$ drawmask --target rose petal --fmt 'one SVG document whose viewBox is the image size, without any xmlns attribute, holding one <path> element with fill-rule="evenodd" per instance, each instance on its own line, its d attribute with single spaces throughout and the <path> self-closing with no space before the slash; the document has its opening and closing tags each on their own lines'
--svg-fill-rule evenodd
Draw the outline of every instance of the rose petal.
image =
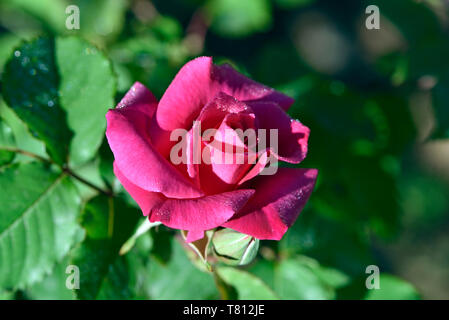
<svg viewBox="0 0 449 320">
<path fill-rule="evenodd" d="M 124 108 L 132 108 L 144 113 L 149 117 L 152 117 L 157 107 L 157 100 L 150 90 L 147 89 L 144 85 L 139 82 L 135 82 L 122 99 L 116 107 L 117 109 Z"/>
<path fill-rule="evenodd" d="M 114 169 L 114 173 L 117 178 L 126 190 L 137 203 L 141 209 L 144 216 L 148 216 L 150 213 L 153 207 L 165 199 L 159 193 L 147 191 L 137 186 L 128 180 L 123 174 L 117 166 L 115 161 L 113 167 Z"/>
<path fill-rule="evenodd" d="M 126 178 L 134 184 L 147 191 L 160 192 L 169 197 L 180 198 L 190 198 L 199 197 L 204 194 L 199 190 L 185 177 L 155 150 L 151 144 L 148 134 L 148 128 L 151 118 L 149 117 L 150 113 L 144 108 L 145 104 L 127 105 L 118 109 L 109 110 L 106 115 L 107 121 L 107 127 L 106 134 L 109 144 L 114 155 L 117 166 Z"/>
<path fill-rule="evenodd" d="M 216 89 L 214 90 L 222 91 L 232 96 L 238 100 L 245 102 L 254 101 L 263 101 L 276 103 L 285 110 L 288 110 L 295 100 L 273 89 L 248 78 L 234 69 L 228 64 L 218 66 L 214 65 L 213 69 L 212 80 Z"/>
<path fill-rule="evenodd" d="M 228 220 L 246 204 L 255 191 L 250 189 L 241 189 L 215 195 L 192 199 L 170 199 L 165 197 L 160 193 L 146 191 L 130 182 L 122 173 L 118 167 L 114 164 L 114 172 L 119 180 L 127 191 L 138 204 L 145 216 L 149 216 L 151 222 L 159 221 L 168 227 L 183 230 L 192 231 L 192 234 L 187 236 L 187 242 L 195 241 L 201 238 L 205 230 L 209 230 L 219 226 Z"/>
<path fill-rule="evenodd" d="M 298 121 L 290 118 L 277 104 L 269 102 L 252 102 L 250 105 L 254 112 L 260 128 L 262 129 L 266 129 L 267 146 L 279 160 L 296 164 L 302 161 L 306 156 L 308 148 L 308 140 L 310 132 L 309 128 L 305 126 Z M 276 153 L 272 147 L 272 144 L 269 138 L 270 136 L 270 129 L 277 129 L 278 137 L 278 149 Z"/>
<path fill-rule="evenodd" d="M 228 114 L 223 121 L 217 131 L 212 142 L 206 144 L 205 148 L 207 148 L 211 159 L 211 168 L 214 174 L 227 184 L 232 185 L 238 183 L 241 178 L 245 175 L 256 162 L 257 158 L 257 154 L 255 150 L 248 148 L 244 142 L 234 129 L 239 126 L 243 133 L 248 129 L 254 129 L 254 115 L 244 114 L 240 113 L 238 114 Z M 254 144 L 256 144 L 256 131 L 254 131 Z"/>
<path fill-rule="evenodd" d="M 187 130 L 191 128 L 193 120 L 197 118 L 202 108 L 220 92 L 223 92 L 241 101 L 262 101 L 275 102 L 283 108 L 287 110 L 294 101 L 293 99 L 268 87 L 254 81 L 239 73 L 229 65 L 215 66 L 212 62 L 212 58 L 208 57 L 199 57 L 189 62 L 183 66 L 167 89 L 160 101 L 154 119 L 152 123 L 150 136 L 157 150 L 164 156 L 168 155 L 170 148 L 173 144 L 169 140 L 170 132 L 175 129 L 182 128 Z"/>
<path fill-rule="evenodd" d="M 187 170 L 190 177 L 197 181 L 199 177 L 198 173 L 200 164 L 197 162 L 203 162 L 202 156 L 203 148 L 208 142 L 201 141 L 197 136 L 197 143 L 194 143 L 195 134 L 200 136 L 206 129 L 215 129 L 219 130 L 222 138 L 238 138 L 237 135 L 231 137 L 225 136 L 225 129 L 234 129 L 230 127 L 231 123 L 235 127 L 239 127 L 244 131 L 248 128 L 255 128 L 254 119 L 254 114 L 249 106 L 224 93 L 219 92 L 201 111 L 193 126 L 189 131 L 187 135 Z M 240 139 L 236 139 L 236 143 L 240 143 L 240 147 L 244 147 L 243 143 Z M 222 141 L 218 136 L 214 136 L 214 141 Z M 198 154 L 196 161 L 194 161 L 194 153 Z M 228 178 L 223 180 L 231 184 Z M 233 143 L 230 141 L 223 141 L 225 143 Z M 216 164 L 220 167 L 225 165 Z M 212 144 L 209 148 L 213 149 Z M 223 145 L 223 154 L 225 150 Z M 222 144 L 218 142 L 214 144 Z M 229 173 L 229 169 L 225 172 Z M 196 150 L 194 152 L 194 146 Z M 239 168 L 234 169 L 239 170 Z"/>
<path fill-rule="evenodd" d="M 186 239 L 185 239 L 188 243 L 196 241 L 202 239 L 204 236 L 204 230 L 189 230 L 187 233 Z"/>
<path fill-rule="evenodd" d="M 254 190 L 246 189 L 240 189 L 228 192 L 192 199 L 167 199 L 153 208 L 150 217 L 151 222 L 159 221 L 171 228 L 187 230 L 207 230 L 215 228 L 219 226 L 229 219 L 242 208 L 254 193 Z"/>
<path fill-rule="evenodd" d="M 211 84 L 210 80 L 210 76 L 212 65 L 212 59 L 209 57 L 199 57 L 189 62 L 182 67 L 163 95 L 161 99 L 151 125 L 150 131 L 150 135 L 156 149 L 164 156 L 168 155 L 174 143 L 169 141 L 169 137 L 172 130 L 179 129 L 187 129 L 191 128 L 193 122 L 199 114 L 204 105 L 209 101 Z"/>
<path fill-rule="evenodd" d="M 257 176 L 265 168 L 269 161 L 267 151 L 262 151 L 264 152 L 259 152 L 258 158 L 256 163 L 252 167 L 238 183 L 238 185 L 241 185 L 246 182 Z"/>
<path fill-rule="evenodd" d="M 303 208 L 313 190 L 317 176 L 317 169 L 279 168 L 277 173 L 272 176 L 259 176 L 247 184 L 256 189 L 256 193 L 242 210 L 238 213 L 230 220 L 222 225 L 224 226 L 260 239 L 280 240 L 289 227 L 293 224 L 300 212 Z"/>
</svg>

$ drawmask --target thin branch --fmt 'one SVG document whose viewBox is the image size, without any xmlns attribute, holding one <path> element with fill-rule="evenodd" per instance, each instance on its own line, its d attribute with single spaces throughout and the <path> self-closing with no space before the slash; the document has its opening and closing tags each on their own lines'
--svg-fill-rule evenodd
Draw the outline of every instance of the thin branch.
<svg viewBox="0 0 449 320">
<path fill-rule="evenodd" d="M 43 162 L 49 163 L 53 163 L 50 159 L 43 157 L 34 153 L 28 152 L 28 151 L 12 147 L 5 147 L 1 146 L 0 149 L 1 150 L 18 153 L 22 154 L 26 156 L 31 157 Z"/>
<path fill-rule="evenodd" d="M 63 168 L 64 173 L 65 172 L 69 175 L 88 186 L 109 197 L 113 197 L 114 195 L 112 191 L 110 190 L 105 190 L 101 188 L 86 180 L 77 174 L 67 167 Z"/>
<path fill-rule="evenodd" d="M 70 168 L 66 167 L 62 167 L 62 170 L 69 175 L 86 185 L 92 188 L 105 195 L 110 197 L 114 196 L 113 192 L 110 190 L 105 190 L 97 186 L 81 177 L 72 171 Z M 0 150 L 2 150 L 22 154 L 29 157 L 34 158 L 40 161 L 51 164 L 55 164 L 52 160 L 41 156 L 31 152 L 17 148 L 11 147 L 1 147 Z"/>
</svg>

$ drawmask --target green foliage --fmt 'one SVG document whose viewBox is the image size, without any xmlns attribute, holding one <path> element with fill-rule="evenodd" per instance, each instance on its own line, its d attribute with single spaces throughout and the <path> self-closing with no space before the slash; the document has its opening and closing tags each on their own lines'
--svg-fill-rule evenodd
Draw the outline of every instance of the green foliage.
<svg viewBox="0 0 449 320">
<path fill-rule="evenodd" d="M 223 36 L 228 37 L 244 37 L 254 32 L 258 32 L 267 30 L 271 23 L 270 4 L 269 0 L 248 0 L 244 1 L 236 0 L 216 0 L 212 1 L 209 1 L 208 10 L 212 20 L 212 27 L 214 31 Z"/>
<path fill-rule="evenodd" d="M 201 271 L 194 267 L 186 255 L 180 243 L 172 237 L 171 241 L 172 251 L 169 260 L 165 263 L 155 260 L 148 266 L 148 273 L 146 281 L 148 285 L 148 295 L 153 299 L 199 299 L 216 298 L 217 294 L 212 275 Z M 176 277 L 176 281 L 173 281 L 173 277 Z"/>
<path fill-rule="evenodd" d="M 274 300 L 278 298 L 270 288 L 260 279 L 254 276 L 249 273 L 235 268 L 227 267 L 220 267 L 217 271 L 218 275 L 228 284 L 235 288 L 237 292 L 238 299 L 247 300 Z"/>
<path fill-rule="evenodd" d="M 419 294 L 413 286 L 405 281 L 391 275 L 385 274 L 381 274 L 380 279 L 380 289 L 375 289 L 369 290 L 365 298 L 365 299 L 370 300 L 416 300 L 420 298 Z"/>
<path fill-rule="evenodd" d="M 39 156 L 46 156 L 45 145 L 43 142 L 35 138 L 29 131 L 26 125 L 14 112 L 11 108 L 8 108 L 4 102 L 0 100 L 0 115 L 2 122 L 5 126 L 11 128 L 12 134 L 15 143 L 11 146 L 11 139 L 8 144 L 8 148 L 13 147 L 35 154 Z M 19 154 L 15 154 L 17 159 L 28 159 Z"/>
<path fill-rule="evenodd" d="M 18 46 L 20 42 L 20 38 L 14 35 L 12 35 L 6 34 L 8 35 L 1 36 L 0 39 L 0 73 L 4 72 L 3 71 L 3 68 L 6 62 L 9 58 L 14 48 Z"/>
<path fill-rule="evenodd" d="M 297 299 L 301 300 L 316 299 L 335 299 L 336 295 L 335 289 L 346 284 L 348 279 L 345 275 L 336 270 L 320 267 L 316 262 L 302 257 L 294 259 L 288 259 L 281 262 L 274 270 L 274 284 L 275 290 L 282 299 Z"/>
<path fill-rule="evenodd" d="M 63 260 L 57 263 L 53 268 L 50 274 L 46 276 L 43 280 L 32 285 L 28 287 L 27 295 L 30 299 L 45 300 L 71 300 L 76 298 L 76 295 L 74 291 L 67 288 L 66 285 L 66 281 L 68 274 L 66 273 L 66 269 L 69 264 L 67 255 Z"/>
<path fill-rule="evenodd" d="M 25 43 L 15 50 L 13 56 L 6 65 L 4 79 L 3 95 L 7 103 L 28 126 L 31 132 L 45 143 L 49 154 L 59 165 L 65 163 L 68 153 L 68 144 L 70 140 L 71 133 L 66 123 L 64 110 L 60 106 L 58 96 L 59 75 L 56 69 L 54 54 L 54 39 L 40 38 L 30 42 Z"/>
<path fill-rule="evenodd" d="M 51 271 L 52 266 L 66 255 L 71 247 L 75 242 L 77 233 L 81 231 L 76 221 L 79 213 L 80 198 L 73 184 L 66 175 L 57 172 L 39 163 L 32 162 L 12 165 L 2 169 L 0 176 L 0 184 L 1 190 L 9 190 L 0 194 L 1 209 L 0 214 L 0 250 L 2 257 L 0 264 L 0 287 L 14 289 L 22 288 L 42 279 L 43 275 Z"/>
<path fill-rule="evenodd" d="M 447 13 L 438 1 L 386 0 L 347 2 L 343 7 L 330 0 L 246 0 L 164 1 L 76 0 L 81 12 L 81 30 L 67 30 L 65 24 L 66 1 L 13 0 L 0 3 L 0 235 L 0 299 L 210 299 L 225 298 L 248 299 L 416 299 L 438 296 L 443 290 L 432 290 L 431 286 L 445 286 L 441 280 L 427 286 L 416 276 L 406 274 L 413 285 L 401 279 L 403 258 L 418 249 L 421 242 L 432 248 L 435 233 L 447 234 L 449 203 L 445 144 L 449 138 Z M 215 62 L 227 61 L 252 78 L 282 91 L 297 100 L 288 112 L 311 129 L 308 157 L 299 166 L 319 169 L 319 180 L 309 203 L 281 241 L 260 241 L 260 250 L 254 261 L 244 266 L 217 264 L 216 257 L 209 255 L 213 272 L 208 272 L 179 234 L 163 226 L 150 224 L 113 174 L 113 156 L 105 138 L 105 113 L 116 104 L 135 81 L 140 81 L 160 98 L 180 67 L 191 58 L 201 55 L 214 56 Z M 365 7 L 370 4 L 378 5 L 381 13 L 381 29 L 367 31 L 364 27 Z M 381 269 L 380 290 L 367 290 L 365 268 L 373 263 Z M 67 268 L 71 264 L 80 267 L 80 289 L 66 288 Z M 322 43 L 331 44 L 335 33 L 350 45 L 322 55 Z M 340 70 L 323 74 L 318 64 L 341 57 Z M 237 249 L 225 246 L 221 261 L 246 253 L 246 242 Z M 422 296 L 414 286 L 426 292 Z"/>
<path fill-rule="evenodd" d="M 68 124 L 74 133 L 70 148 L 70 162 L 75 165 L 85 162 L 93 158 L 101 144 L 106 126 L 105 115 L 108 109 L 114 107 L 115 80 L 109 60 L 97 49 L 91 45 L 79 39 L 73 38 L 58 38 L 56 42 L 56 60 L 61 78 L 59 92 L 61 106 L 66 110 Z"/>
<path fill-rule="evenodd" d="M 14 152 L 10 151 L 14 146 L 14 137 L 11 128 L 5 123 L 0 119 L 0 166 L 10 163 L 14 158 L 15 154 Z"/>
<path fill-rule="evenodd" d="M 126 281 L 110 269 L 121 267 L 117 263 L 120 248 L 127 239 L 132 233 L 135 227 L 140 214 L 137 210 L 128 206 L 119 198 L 112 198 L 104 196 L 98 196 L 87 203 L 83 211 L 81 224 L 84 228 L 86 232 L 86 239 L 76 248 L 72 254 L 71 264 L 79 266 L 81 276 L 80 283 L 80 290 L 77 291 L 77 296 L 82 299 L 96 299 L 102 286 L 106 282 L 112 282 L 109 286 L 117 286 L 125 287 Z"/>
<path fill-rule="evenodd" d="M 125 11 L 127 7 L 127 1 L 123 0 L 98 0 L 94 1 L 86 0 L 78 0 L 73 3 L 79 7 L 80 11 L 80 30 L 84 37 L 96 42 L 103 42 L 105 38 L 106 40 L 113 39 L 122 29 L 125 18 Z M 72 30 L 71 34 L 77 34 L 79 30 Z"/>
</svg>

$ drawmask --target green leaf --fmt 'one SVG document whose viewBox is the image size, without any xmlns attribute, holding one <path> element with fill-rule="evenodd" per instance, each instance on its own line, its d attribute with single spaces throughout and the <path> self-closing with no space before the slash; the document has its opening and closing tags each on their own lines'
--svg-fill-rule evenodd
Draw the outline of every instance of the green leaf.
<svg viewBox="0 0 449 320">
<path fill-rule="evenodd" d="M 170 260 L 173 254 L 172 249 L 172 245 L 173 241 L 172 240 L 174 235 L 173 230 L 162 225 L 155 228 L 150 229 L 150 233 L 152 237 L 153 244 L 151 250 L 151 254 L 153 258 L 154 258 L 163 264 L 167 264 Z"/>
<path fill-rule="evenodd" d="M 360 274 L 364 270 L 366 266 L 373 262 L 373 258 L 370 253 L 368 240 L 365 234 L 359 230 L 355 229 L 354 226 L 332 220 L 326 217 L 322 217 L 318 211 L 305 210 L 300 215 L 295 223 L 287 232 L 279 243 L 279 248 L 282 255 L 287 256 L 292 256 L 299 253 L 312 257 L 318 260 L 323 264 L 335 267 L 352 276 Z"/>
<path fill-rule="evenodd" d="M 315 265 L 313 269 L 314 272 L 317 277 L 325 284 L 332 287 L 337 289 L 345 286 L 349 283 L 350 279 L 347 275 L 336 269 L 324 267 L 322 266 L 317 266 Z"/>
<path fill-rule="evenodd" d="M 30 42 L 26 42 L 17 48 L 5 68 L 3 94 L 6 102 L 27 125 L 33 134 L 45 143 L 48 153 L 56 163 L 62 164 L 66 161 L 71 133 L 66 124 L 66 116 L 64 111 L 60 106 L 58 96 L 59 77 L 57 72 L 54 55 L 54 40 L 47 38 L 39 38 Z"/>
<path fill-rule="evenodd" d="M 94 198 L 86 204 L 82 217 L 82 225 L 86 231 L 86 239 L 72 252 L 71 264 L 79 266 L 80 272 L 80 289 L 76 292 L 78 297 L 82 299 L 96 299 L 103 284 L 106 280 L 111 267 L 116 261 L 118 257 L 120 246 L 130 237 L 141 214 L 137 209 L 129 207 L 119 198 L 111 198 L 101 195 Z"/>
<path fill-rule="evenodd" d="M 218 267 L 217 270 L 218 275 L 222 278 L 224 282 L 230 285 L 236 289 L 238 295 L 238 299 L 243 300 L 272 300 L 279 299 L 274 293 L 262 280 L 251 274 L 245 271 L 230 267 Z"/>
<path fill-rule="evenodd" d="M 212 29 L 220 35 L 228 37 L 244 37 L 256 32 L 266 31 L 271 26 L 271 13 L 270 2 L 266 0 L 247 0 L 243 1 L 239 0 L 213 0 L 208 3 L 207 7 L 212 20 Z"/>
<path fill-rule="evenodd" d="M 66 281 L 70 274 L 66 273 L 67 266 L 70 266 L 69 260 L 67 255 L 63 260 L 55 265 L 51 273 L 45 277 L 42 281 L 34 284 L 28 288 L 26 292 L 28 297 L 34 300 L 71 300 L 76 298 L 75 291 L 66 287 Z"/>
<path fill-rule="evenodd" d="M 40 21 L 44 25 L 45 29 L 54 31 L 56 32 L 65 30 L 65 17 L 66 19 L 65 11 L 66 5 L 64 1 L 44 0 L 37 2 L 33 0 L 8 0 L 8 5 L 16 8 L 23 13 L 24 12 L 30 15 L 36 19 L 36 21 Z"/>
<path fill-rule="evenodd" d="M 54 264 L 65 256 L 76 240 L 76 236 L 80 229 L 76 221 L 79 213 L 80 203 L 79 195 L 70 180 L 64 175 L 54 171 L 40 163 L 33 162 L 16 164 L 3 169 L 0 173 L 0 189 L 8 191 L 0 193 L 0 260 L 0 288 L 23 288 L 28 285 L 41 280 L 46 273 L 50 272 Z"/>
<path fill-rule="evenodd" d="M 275 277 L 274 284 L 275 292 L 283 299 L 335 299 L 336 295 L 335 289 L 348 283 L 349 279 L 342 273 L 334 269 L 324 268 L 319 265 L 316 261 L 305 257 L 298 257 L 285 260 L 275 267 Z"/>
<path fill-rule="evenodd" d="M 413 286 L 405 281 L 398 278 L 394 276 L 387 274 L 380 274 L 380 289 L 370 289 L 364 299 L 371 300 L 416 300 L 420 298 L 419 294 Z"/>
<path fill-rule="evenodd" d="M 133 81 L 139 81 L 146 85 L 158 97 L 162 96 L 168 86 L 171 82 L 181 66 L 186 62 L 187 56 L 187 52 L 181 42 L 181 39 L 175 39 L 168 43 L 159 39 L 154 33 L 158 33 L 157 30 L 150 29 L 150 34 L 148 35 L 130 38 L 116 44 L 110 49 L 110 56 L 114 63 L 115 70 L 117 70 L 119 77 L 119 89 L 125 93 L 129 88 Z"/>
<path fill-rule="evenodd" d="M 259 259 L 255 261 L 257 262 L 251 264 L 247 270 L 248 271 L 252 274 L 261 279 L 271 288 L 275 287 L 274 286 L 274 268 L 276 264 L 276 261 L 272 260 L 263 259 Z M 267 247 L 261 247 L 264 249 Z"/>
<path fill-rule="evenodd" d="M 127 0 L 98 0 L 94 1 L 86 0 L 78 0 L 76 3 L 80 10 L 80 30 L 73 30 L 72 33 L 82 32 L 83 36 L 90 40 L 101 43 L 117 35 L 122 29 L 125 20 L 125 16 L 127 8 L 129 5 Z"/>
<path fill-rule="evenodd" d="M 0 36 L 0 75 L 3 71 L 3 69 L 6 62 L 8 60 L 12 53 L 14 48 L 20 44 L 21 39 L 18 37 L 14 35 L 10 34 L 8 34 Z"/>
<path fill-rule="evenodd" d="M 109 108 L 113 108 L 116 83 L 115 77 L 109 60 L 96 48 L 83 40 L 73 37 L 56 39 L 56 62 L 60 75 L 60 102 L 62 107 L 67 113 L 68 126 L 73 130 L 74 134 L 70 147 L 70 164 L 78 165 L 92 158 L 100 146 L 103 139 L 106 126 L 105 115 Z"/>
<path fill-rule="evenodd" d="M 14 298 L 14 292 L 6 291 L 0 291 L 0 300 L 13 300 Z"/>
<path fill-rule="evenodd" d="M 14 139 L 12 131 L 10 127 L 0 118 L 0 166 L 10 163 L 14 158 L 15 154 L 9 150 L 14 147 Z"/>
<path fill-rule="evenodd" d="M 130 278 L 130 273 L 136 272 L 133 270 L 128 270 L 131 268 L 124 257 L 121 256 L 116 259 L 114 263 L 109 265 L 108 272 L 103 280 L 102 285 L 98 294 L 97 299 L 102 300 L 122 300 L 134 298 L 135 293 L 133 284 Z"/>
<path fill-rule="evenodd" d="M 0 116 L 7 126 L 11 128 L 14 138 L 14 146 L 19 149 L 33 153 L 45 158 L 49 158 L 45 150 L 45 144 L 41 141 L 35 138 L 29 131 L 25 123 L 15 114 L 13 110 L 6 105 L 3 100 L 0 100 Z M 26 157 L 27 161 L 30 158 L 19 154 L 15 157 L 18 159 Z"/>
<path fill-rule="evenodd" d="M 120 255 L 123 255 L 130 251 L 134 246 L 138 238 L 149 231 L 152 228 L 161 224 L 160 222 L 150 222 L 148 218 L 144 217 L 139 224 L 139 225 L 136 230 L 128 240 L 121 246 L 120 251 Z"/>
<path fill-rule="evenodd" d="M 84 179 L 88 181 L 94 185 L 104 190 L 108 190 L 108 189 L 103 180 L 100 174 L 99 166 L 100 162 L 100 159 L 96 158 L 95 159 L 73 169 L 72 170 L 75 174 Z M 81 197 L 84 201 L 87 201 L 98 194 L 98 191 L 78 180 L 73 180 L 80 193 Z"/>
<path fill-rule="evenodd" d="M 164 264 L 157 260 L 152 260 L 148 267 L 149 269 L 146 283 L 148 294 L 152 299 L 196 299 L 217 298 L 217 293 L 212 275 L 201 271 L 194 267 L 188 258 L 185 251 L 179 242 L 172 237 L 171 239 L 172 245 L 172 249 L 171 256 L 168 263 Z M 158 246 L 155 242 L 153 246 Z M 159 248 L 161 251 L 165 248 Z"/>
</svg>

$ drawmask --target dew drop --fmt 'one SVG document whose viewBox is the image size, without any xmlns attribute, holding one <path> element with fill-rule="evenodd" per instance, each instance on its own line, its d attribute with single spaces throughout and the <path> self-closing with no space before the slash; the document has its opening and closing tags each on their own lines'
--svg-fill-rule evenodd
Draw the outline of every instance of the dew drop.
<svg viewBox="0 0 449 320">
<path fill-rule="evenodd" d="M 38 67 L 39 69 L 40 70 L 44 72 L 48 72 L 48 67 L 43 63 L 39 63 Z"/>
</svg>

